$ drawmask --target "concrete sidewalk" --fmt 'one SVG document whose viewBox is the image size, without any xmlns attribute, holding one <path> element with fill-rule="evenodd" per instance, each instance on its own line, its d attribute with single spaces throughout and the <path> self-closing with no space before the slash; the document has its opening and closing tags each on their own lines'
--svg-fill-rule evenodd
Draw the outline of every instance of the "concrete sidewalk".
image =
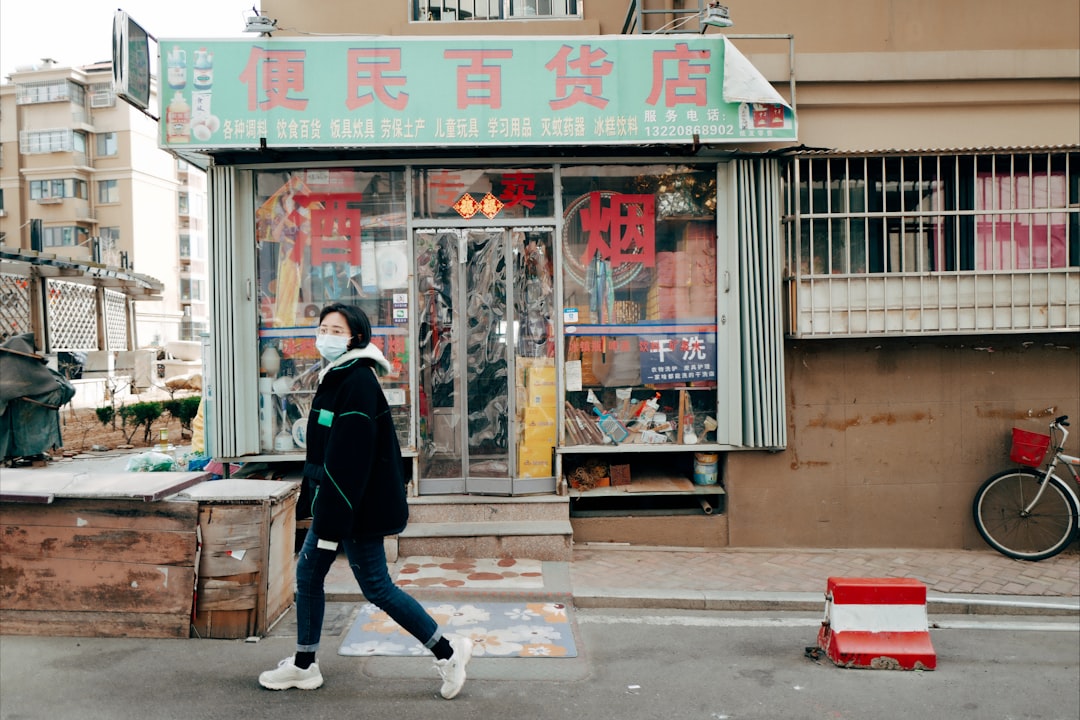
<svg viewBox="0 0 1080 720">
<path fill-rule="evenodd" d="M 466 575 L 457 574 L 452 586 L 409 589 L 417 594 L 440 592 L 452 594 L 505 592 L 571 597 L 577 607 L 608 607 L 735 610 L 821 610 L 828 577 L 905 577 L 919 580 L 928 586 L 930 612 L 1036 613 L 1041 612 L 1080 614 L 1080 548 L 1075 542 L 1065 553 L 1037 563 L 1009 559 L 987 548 L 968 550 L 926 549 L 750 549 L 654 548 L 616 544 L 587 544 L 574 546 L 571 562 L 541 562 L 542 587 L 516 587 L 510 582 L 504 590 L 493 589 L 490 583 L 473 584 Z M 62 458 L 49 467 L 77 471 L 122 472 L 134 450 Z M 363 599 L 342 556 L 326 581 L 328 597 L 343 601 Z M 391 567 L 395 579 L 410 558 L 400 558 Z M 456 559 L 455 566 L 473 561 Z"/>
<path fill-rule="evenodd" d="M 1074 548 L 1059 556 L 1036 563 L 1012 560 L 990 550 L 876 549 L 727 549 L 715 550 L 589 545 L 575 548 L 570 563 L 536 562 L 543 583 L 530 585 L 514 581 L 517 574 L 509 571 L 506 584 L 491 581 L 491 573 L 475 573 L 481 579 L 474 583 L 459 569 L 482 562 L 477 560 L 426 558 L 402 558 L 392 565 L 392 574 L 400 583 L 403 568 L 423 562 L 432 569 L 421 587 L 406 578 L 406 588 L 416 596 L 507 595 L 559 596 L 570 599 L 576 607 L 739 610 L 822 611 L 827 577 L 902 577 L 918 579 L 928 586 L 928 611 L 932 613 L 1055 614 L 1080 615 L 1080 551 Z M 337 601 L 360 601 L 362 597 L 344 558 L 340 556 L 327 580 L 327 595 Z"/>
</svg>

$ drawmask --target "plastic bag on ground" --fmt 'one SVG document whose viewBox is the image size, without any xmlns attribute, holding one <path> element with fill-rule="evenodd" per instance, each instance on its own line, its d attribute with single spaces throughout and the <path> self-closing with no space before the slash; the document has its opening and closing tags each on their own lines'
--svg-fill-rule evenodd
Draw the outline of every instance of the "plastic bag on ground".
<svg viewBox="0 0 1080 720">
<path fill-rule="evenodd" d="M 173 457 L 164 453 L 150 451 L 131 456 L 127 463 L 126 468 L 127 472 L 166 472 L 175 470 L 176 461 Z"/>
</svg>

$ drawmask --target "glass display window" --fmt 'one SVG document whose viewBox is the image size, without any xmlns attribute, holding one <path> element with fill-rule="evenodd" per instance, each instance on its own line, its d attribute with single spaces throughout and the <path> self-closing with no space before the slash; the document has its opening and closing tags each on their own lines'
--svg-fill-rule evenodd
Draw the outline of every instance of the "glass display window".
<svg viewBox="0 0 1080 720">
<path fill-rule="evenodd" d="M 532 217 L 551 217 L 554 213 L 553 174 L 550 169 L 521 168 L 509 167 L 496 169 L 462 168 L 435 168 L 418 170 L 415 176 L 415 214 L 417 218 L 489 221 Z"/>
<path fill-rule="evenodd" d="M 692 444 L 715 442 L 717 389 L 717 294 L 716 187 L 715 168 L 699 169 L 685 166 L 589 166 L 563 169 L 562 186 L 564 214 L 561 251 L 566 392 L 564 445 Z"/>
<path fill-rule="evenodd" d="M 256 172 L 255 180 L 255 221 L 259 295 L 260 445 L 263 452 L 286 453 L 302 452 L 306 446 L 306 424 L 322 361 L 315 347 L 315 333 L 321 309 L 332 301 L 353 304 L 364 310 L 372 323 L 372 342 L 383 352 L 395 372 L 382 380 L 403 448 L 413 447 L 409 369 L 409 253 L 406 227 L 405 176 L 403 170 L 358 170 L 336 168 Z"/>
</svg>

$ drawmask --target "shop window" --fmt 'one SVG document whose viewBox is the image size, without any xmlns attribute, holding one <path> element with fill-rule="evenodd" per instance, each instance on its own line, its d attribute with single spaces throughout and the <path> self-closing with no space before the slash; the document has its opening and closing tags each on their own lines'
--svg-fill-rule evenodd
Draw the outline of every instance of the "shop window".
<svg viewBox="0 0 1080 720">
<path fill-rule="evenodd" d="M 334 301 L 355 304 L 364 310 L 372 323 L 372 342 L 379 347 L 398 375 L 384 382 L 403 449 L 412 447 L 410 388 L 408 382 L 408 305 L 409 255 L 405 224 L 405 178 L 403 170 L 367 171 L 336 168 L 315 170 L 260 172 L 255 177 L 256 230 L 259 300 L 261 442 L 263 451 L 302 452 L 307 411 L 316 388 L 320 357 L 314 346 L 320 308 Z"/>
<path fill-rule="evenodd" d="M 617 167 L 565 168 L 563 175 L 563 309 L 567 418 L 564 445 L 685 444 L 714 441 L 717 389 L 717 269 L 715 170 L 673 166 Z"/>
<path fill-rule="evenodd" d="M 554 214 L 553 175 L 551 171 L 532 168 L 503 168 L 492 170 L 469 168 L 436 168 L 418 170 L 414 179 L 415 217 L 433 219 L 474 220 L 478 223 L 489 220 L 526 218 L 531 217 L 549 217 Z"/>
</svg>

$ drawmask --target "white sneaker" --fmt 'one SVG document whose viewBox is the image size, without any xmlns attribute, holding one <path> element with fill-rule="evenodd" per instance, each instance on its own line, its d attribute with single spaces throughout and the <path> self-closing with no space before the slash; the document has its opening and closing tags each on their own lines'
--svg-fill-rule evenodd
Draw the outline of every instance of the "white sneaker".
<svg viewBox="0 0 1080 720">
<path fill-rule="evenodd" d="M 443 680 L 440 693 L 444 699 L 452 699 L 457 696 L 463 686 L 466 679 L 466 667 L 472 656 L 473 644 L 471 639 L 461 636 L 454 636 L 448 640 L 454 652 L 449 659 L 441 660 L 435 660 L 435 666 Z"/>
<path fill-rule="evenodd" d="M 283 690 L 293 688 L 308 690 L 316 689 L 323 685 L 323 677 L 317 663 L 313 663 L 307 669 L 301 669 L 294 664 L 294 657 L 290 656 L 280 661 L 276 669 L 261 673 L 259 677 L 259 683 L 265 688 L 272 690 Z"/>
</svg>

